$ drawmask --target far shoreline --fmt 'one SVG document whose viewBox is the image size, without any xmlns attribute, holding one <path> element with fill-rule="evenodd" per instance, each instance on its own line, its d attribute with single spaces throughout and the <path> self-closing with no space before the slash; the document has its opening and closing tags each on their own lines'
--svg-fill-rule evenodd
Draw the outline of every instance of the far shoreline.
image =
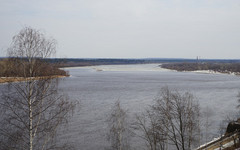
<svg viewBox="0 0 240 150">
<path fill-rule="evenodd" d="M 193 70 L 189 71 L 187 70 L 179 71 L 175 69 L 171 69 L 162 67 L 162 64 L 160 63 L 146 63 L 144 64 L 117 64 L 97 65 L 81 66 L 64 67 L 60 68 L 61 69 L 71 69 L 86 68 L 90 68 L 96 71 L 116 71 L 113 69 L 114 70 L 110 69 L 105 69 L 104 67 L 106 66 L 122 66 L 141 65 L 155 64 L 157 68 L 158 67 L 161 68 L 161 69 L 170 71 L 179 72 L 193 73 L 204 74 L 210 74 L 227 75 L 236 75 L 236 76 L 240 75 L 240 74 L 238 71 L 237 73 L 231 72 L 222 72 L 211 70 Z M 122 68 L 121 70 L 117 70 L 119 71 L 123 71 Z M 150 71 L 148 70 L 141 70 L 144 71 Z M 135 71 L 139 71 L 137 68 Z M 127 71 L 132 71 L 130 70 L 124 70 Z M 153 70 L 156 71 L 161 71 L 159 70 Z M 101 66 L 103 66 L 103 67 L 102 69 Z"/>
<path fill-rule="evenodd" d="M 190 72 L 206 74 L 223 74 L 234 75 L 239 76 L 240 74 L 240 63 L 167 63 L 165 64 L 159 65 L 159 67 L 180 72 Z"/>
</svg>

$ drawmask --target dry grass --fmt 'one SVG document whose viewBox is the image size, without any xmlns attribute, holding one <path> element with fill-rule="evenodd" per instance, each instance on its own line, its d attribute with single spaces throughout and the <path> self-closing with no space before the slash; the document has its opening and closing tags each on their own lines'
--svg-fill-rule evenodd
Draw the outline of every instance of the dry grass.
<svg viewBox="0 0 240 150">
<path fill-rule="evenodd" d="M 16 78 L 14 77 L 1 77 L 0 79 L 0 83 L 14 82 L 24 81 L 25 79 L 21 77 Z"/>
<path fill-rule="evenodd" d="M 32 79 L 32 78 L 17 77 L 0 77 L 0 83 L 3 83 L 16 82 L 24 81 Z M 56 76 L 46 77 L 34 77 L 34 80 L 37 80 L 45 78 L 62 78 L 67 76 L 54 75 Z"/>
</svg>

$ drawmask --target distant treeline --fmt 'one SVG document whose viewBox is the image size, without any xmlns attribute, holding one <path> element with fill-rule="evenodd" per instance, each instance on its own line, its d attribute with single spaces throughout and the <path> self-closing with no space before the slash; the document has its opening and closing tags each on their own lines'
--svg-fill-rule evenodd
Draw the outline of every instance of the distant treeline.
<svg viewBox="0 0 240 150">
<path fill-rule="evenodd" d="M 148 63 L 145 60 L 139 59 L 140 60 L 136 59 L 50 59 L 49 61 L 53 63 L 54 63 L 58 62 L 56 63 L 60 64 L 60 67 L 69 67 L 82 66 L 86 66 L 103 65 L 112 65 L 129 64 L 141 64 Z"/>
<path fill-rule="evenodd" d="M 199 62 L 199 60 L 193 59 L 179 59 L 157 58 L 139 59 L 89 59 L 71 58 L 64 58 L 66 59 L 59 58 L 55 58 L 53 59 L 48 59 L 48 62 L 61 64 L 60 65 L 60 67 L 65 67 L 84 66 L 103 65 L 112 65 L 131 64 L 140 64 L 159 63 L 181 63 L 185 62 L 190 63 L 194 63 Z M 235 63 L 239 62 L 240 64 L 240 60 L 214 59 L 203 59 L 205 60 L 201 60 L 201 62 L 212 62 L 231 63 Z"/>
<path fill-rule="evenodd" d="M 37 70 L 33 70 L 33 72 L 38 74 L 38 76 L 53 76 L 57 75 L 64 76 L 68 76 L 68 74 L 66 71 L 59 69 L 58 63 L 51 63 L 45 59 L 35 59 L 33 65 L 35 66 L 30 66 L 26 59 L 22 58 L 5 58 L 0 60 L 0 77 L 31 77 L 35 76 L 34 74 L 30 74 L 27 70 L 30 68 L 37 68 Z"/>
<path fill-rule="evenodd" d="M 175 70 L 180 71 L 189 71 L 206 70 L 211 70 L 216 72 L 227 73 L 234 73 L 239 74 L 240 72 L 240 63 L 238 62 L 226 63 L 220 62 L 216 63 L 218 62 L 213 63 L 209 62 L 205 63 L 201 62 L 203 63 L 172 63 L 162 64 L 161 67 L 163 68 Z"/>
<path fill-rule="evenodd" d="M 161 63 L 163 68 L 172 69 L 180 71 L 184 71 L 205 70 L 210 70 L 222 72 L 240 72 L 239 63 L 240 65 L 240 60 L 222 59 L 201 59 L 201 61 L 196 59 L 177 59 L 159 58 L 137 59 L 98 59 L 90 58 L 92 59 L 70 58 L 49 58 L 47 59 L 36 59 L 39 61 L 43 62 L 40 71 L 42 75 L 47 74 L 51 71 L 53 75 L 66 75 L 68 74 L 64 71 L 57 68 L 66 67 L 91 66 L 98 65 L 114 65 L 137 64 L 144 64 L 157 63 Z M 22 61 L 23 62 L 27 60 L 23 58 L 19 59 L 13 58 L 0 58 L 0 76 L 13 76 L 15 71 L 20 72 L 24 72 L 24 70 L 21 66 Z M 21 59 L 21 63 L 16 61 L 20 61 Z"/>
</svg>

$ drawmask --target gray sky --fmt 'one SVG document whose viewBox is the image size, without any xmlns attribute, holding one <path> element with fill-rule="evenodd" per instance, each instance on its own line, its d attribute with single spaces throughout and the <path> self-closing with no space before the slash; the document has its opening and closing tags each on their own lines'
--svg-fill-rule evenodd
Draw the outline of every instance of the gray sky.
<svg viewBox="0 0 240 150">
<path fill-rule="evenodd" d="M 41 30 L 58 41 L 57 57 L 78 58 L 177 58 L 196 58 L 198 55 L 202 58 L 240 59 L 240 0 L 0 0 L 0 56 L 5 56 L 5 51 L 11 42 L 11 38 L 25 26 L 29 26 Z"/>
</svg>

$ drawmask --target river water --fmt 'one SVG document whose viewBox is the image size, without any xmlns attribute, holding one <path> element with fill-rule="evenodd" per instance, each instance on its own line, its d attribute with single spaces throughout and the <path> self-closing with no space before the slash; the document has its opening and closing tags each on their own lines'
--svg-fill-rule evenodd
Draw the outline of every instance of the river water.
<svg viewBox="0 0 240 150">
<path fill-rule="evenodd" d="M 65 70 L 69 71 L 71 76 L 66 78 L 61 81 L 59 86 L 62 91 L 67 94 L 71 100 L 76 100 L 80 102 L 79 108 L 70 120 L 69 126 L 60 137 L 61 140 L 64 140 L 73 145 L 78 149 L 85 150 L 102 150 L 110 146 L 106 139 L 107 127 L 106 118 L 116 100 L 120 100 L 122 107 L 128 110 L 129 115 L 133 118 L 134 114 L 138 114 L 142 112 L 151 104 L 161 88 L 167 86 L 171 89 L 175 89 L 181 92 L 191 92 L 196 98 L 198 100 L 202 110 L 205 111 L 207 107 L 211 113 L 210 117 L 211 127 L 209 133 L 212 136 L 217 136 L 220 122 L 227 114 L 232 114 L 236 110 L 237 102 L 237 95 L 240 88 L 240 77 L 232 75 L 220 74 L 210 74 L 187 72 L 179 72 L 163 69 L 162 69 L 156 64 L 149 64 L 145 65 L 126 65 L 104 66 L 66 68 Z M 140 139 L 135 139 L 132 146 L 139 150 L 143 143 Z"/>
</svg>

